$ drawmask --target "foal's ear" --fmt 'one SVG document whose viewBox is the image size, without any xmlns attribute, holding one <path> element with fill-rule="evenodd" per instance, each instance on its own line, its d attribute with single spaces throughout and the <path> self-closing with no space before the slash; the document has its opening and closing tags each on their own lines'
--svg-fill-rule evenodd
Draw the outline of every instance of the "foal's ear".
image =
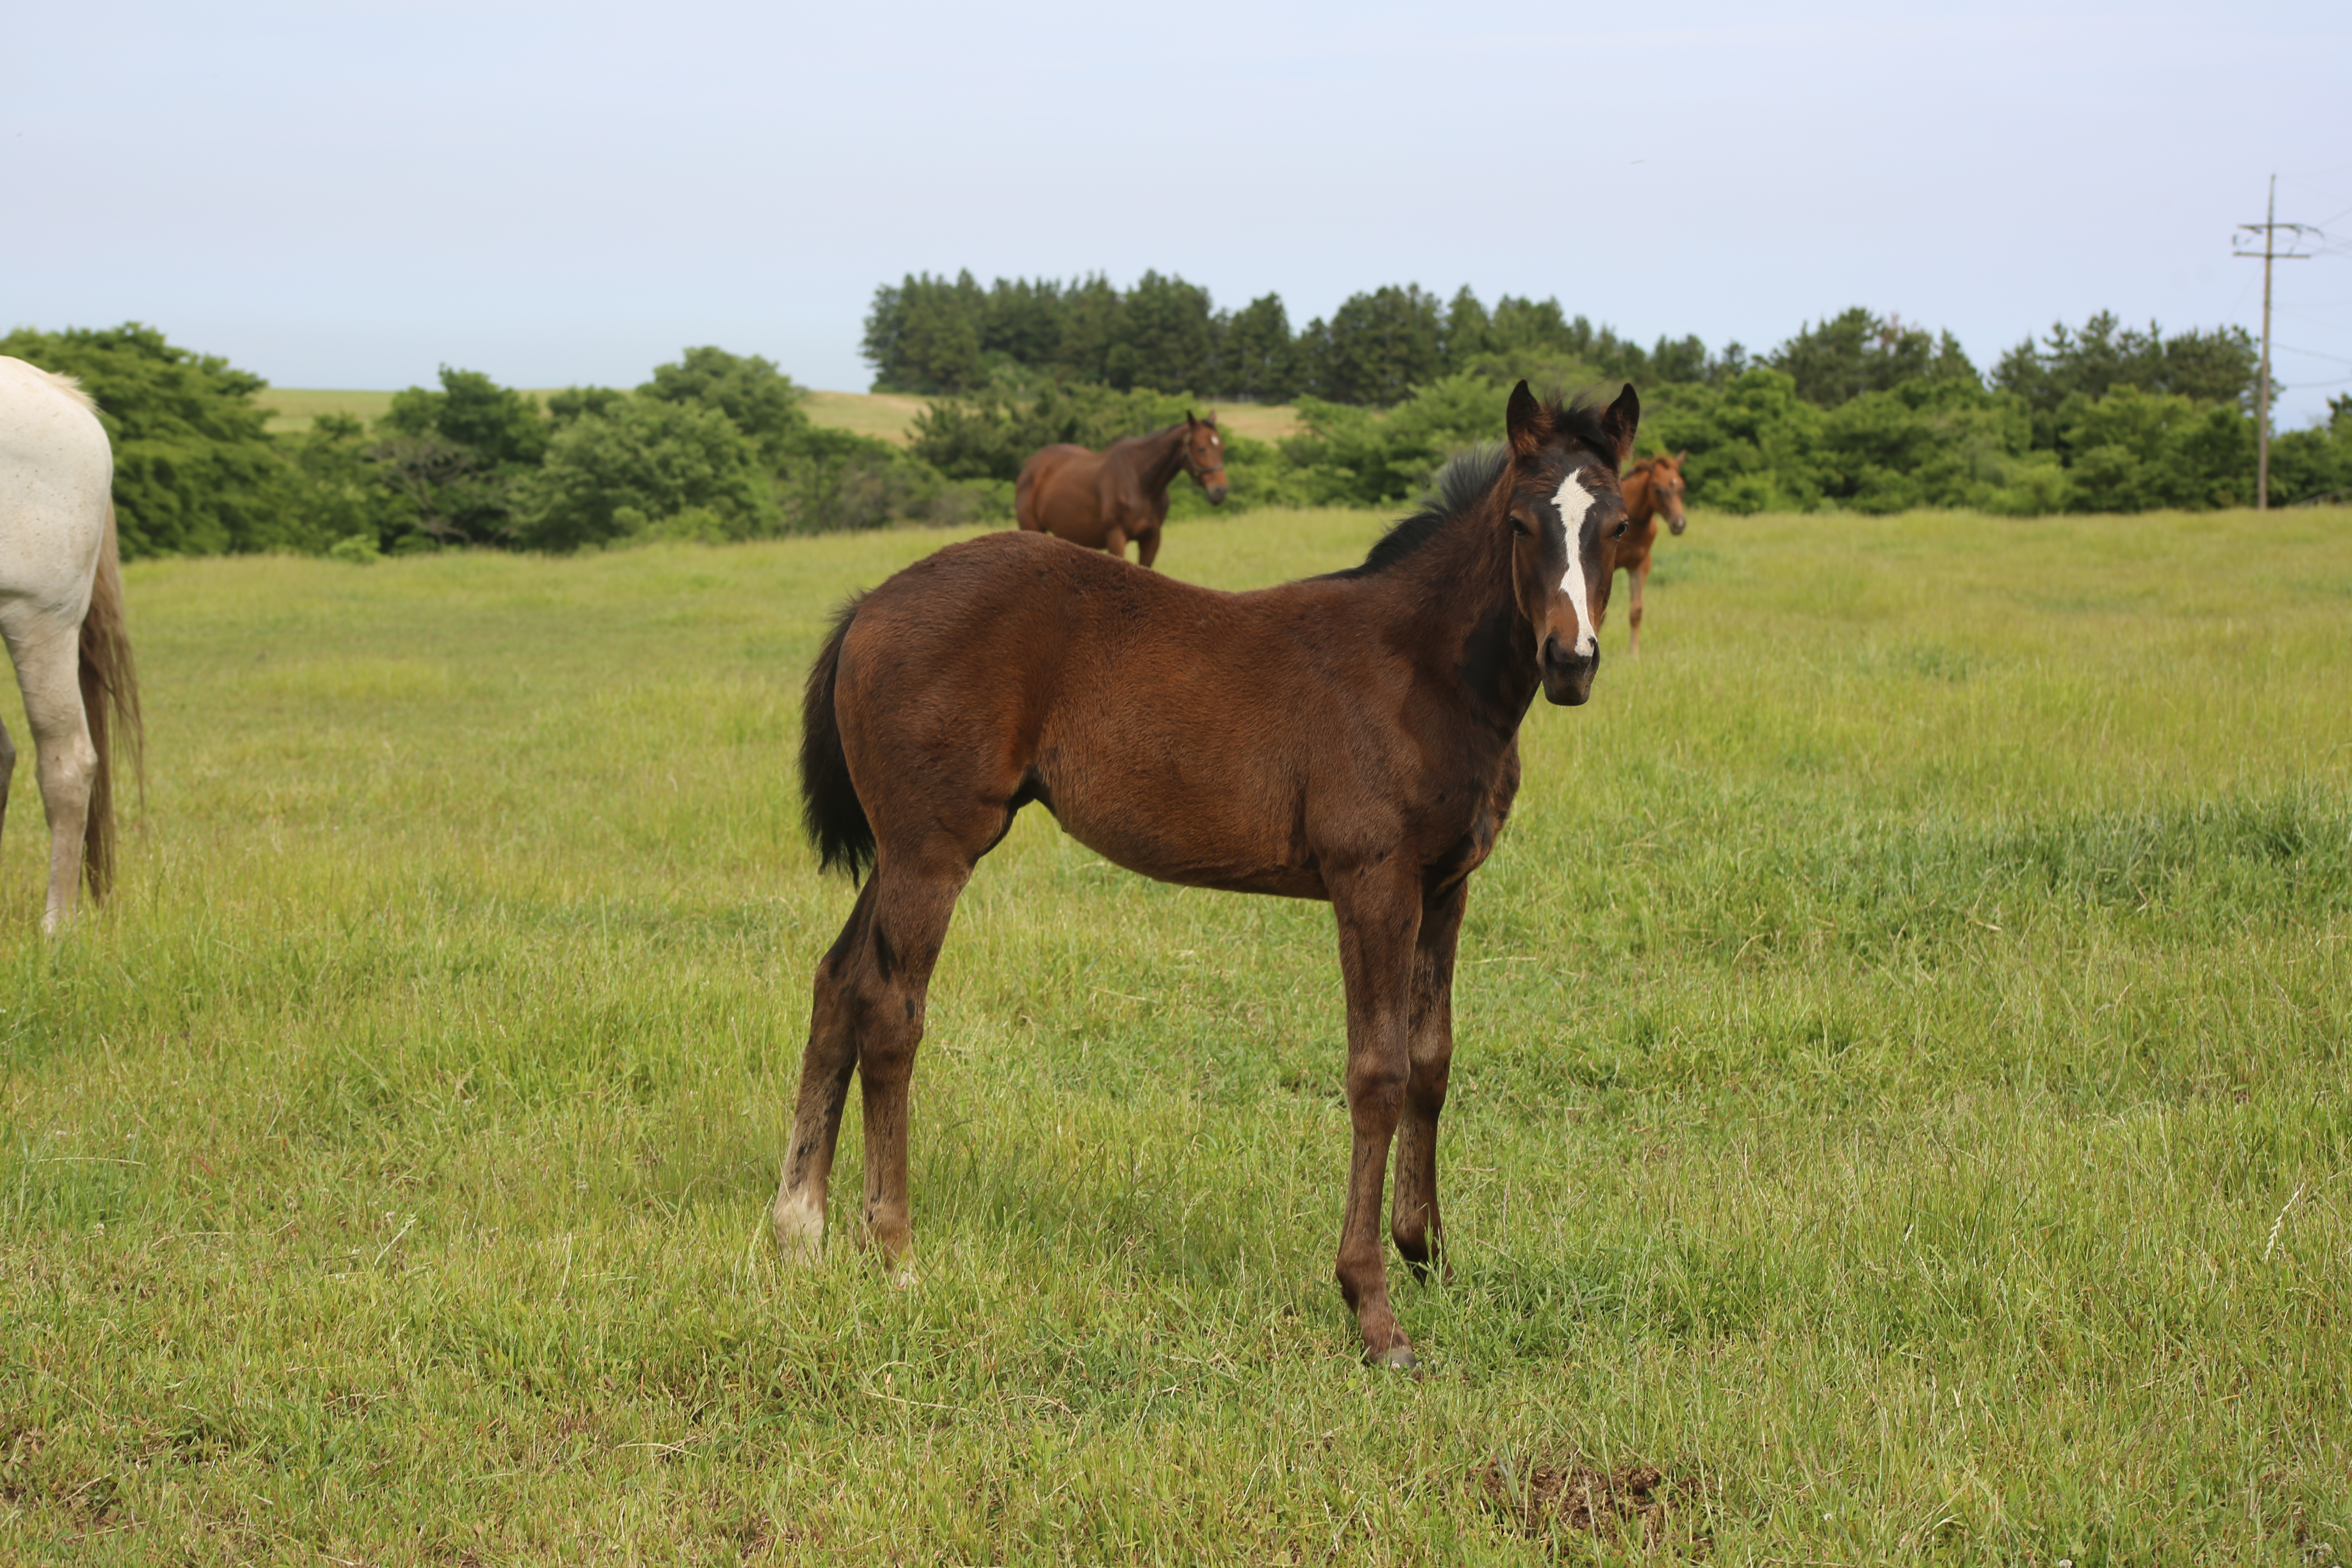
<svg viewBox="0 0 2352 1568">
<path fill-rule="evenodd" d="M 1677 468 L 1687 459 L 1688 455 L 1687 448 L 1675 453 L 1675 461 Z"/>
<path fill-rule="evenodd" d="M 1527 380 L 1521 379 L 1511 393 L 1507 411 L 1507 428 L 1508 443 L 1515 455 L 1521 459 L 1533 458 L 1551 434 L 1550 421 L 1541 404 L 1531 392 Z"/>
<path fill-rule="evenodd" d="M 1616 461 L 1621 467 L 1631 454 L 1638 428 L 1640 414 L 1639 399 L 1631 382 L 1625 384 L 1621 394 L 1604 413 L 1601 422 L 1603 432 L 1614 442 Z"/>
<path fill-rule="evenodd" d="M 1195 418 L 1192 410 L 1188 408 L 1185 412 L 1185 418 L 1188 427 L 1197 426 L 1200 421 Z"/>
</svg>

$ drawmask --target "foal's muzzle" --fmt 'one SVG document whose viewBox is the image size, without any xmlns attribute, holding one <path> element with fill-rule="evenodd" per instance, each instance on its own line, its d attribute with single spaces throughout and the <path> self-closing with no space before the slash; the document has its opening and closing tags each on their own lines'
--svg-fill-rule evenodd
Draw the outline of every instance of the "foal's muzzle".
<svg viewBox="0 0 2352 1568">
<path fill-rule="evenodd" d="M 1214 479 L 1202 481 L 1207 499 L 1213 504 L 1221 504 L 1225 499 L 1228 492 L 1228 486 L 1222 477 Z"/>
<path fill-rule="evenodd" d="M 1556 705 L 1580 706 L 1588 700 L 1600 659 L 1597 639 L 1591 653 L 1580 655 L 1555 635 L 1546 637 L 1540 662 L 1540 674 L 1547 699 Z"/>
<path fill-rule="evenodd" d="M 1679 536 L 1684 532 L 1686 526 L 1686 517 L 1679 512 L 1668 518 L 1670 531 L 1673 535 Z"/>
</svg>

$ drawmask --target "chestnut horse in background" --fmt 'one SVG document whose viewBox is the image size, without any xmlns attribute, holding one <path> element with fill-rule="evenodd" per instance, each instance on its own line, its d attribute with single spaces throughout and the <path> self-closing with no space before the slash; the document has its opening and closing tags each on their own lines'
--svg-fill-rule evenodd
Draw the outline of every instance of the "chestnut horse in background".
<svg viewBox="0 0 2352 1568">
<path fill-rule="evenodd" d="M 1683 500 L 1685 486 L 1680 466 L 1687 458 L 1687 450 L 1670 456 L 1658 456 L 1635 464 L 1623 474 L 1622 486 L 1629 518 L 1628 531 L 1617 546 L 1616 565 L 1626 573 L 1630 587 L 1629 654 L 1637 656 L 1643 610 L 1643 594 L 1662 515 L 1675 536 L 1684 533 L 1686 524 Z"/>
<path fill-rule="evenodd" d="M 1390 1237 L 1417 1274 L 1443 1261 L 1434 1153 L 1452 1050 L 1451 987 L 1469 875 L 1490 855 L 1520 782 L 1517 731 L 1538 688 L 1555 704 L 1584 704 L 1600 661 L 1596 630 L 1626 519 L 1617 473 L 1633 441 L 1640 406 L 1630 384 L 1609 408 L 1538 401 L 1521 381 L 1508 400 L 1506 445 L 1455 460 L 1429 506 L 1388 531 L 1357 568 L 1253 592 L 1215 592 L 1007 530 L 939 550 L 845 606 L 807 678 L 801 767 L 805 821 L 824 868 L 872 869 L 839 936 L 816 967 L 810 1031 L 772 1226 L 787 1260 L 810 1261 L 821 1251 L 837 1131 L 853 1071 L 864 1080 L 864 1230 L 895 1279 L 911 1283 L 908 1093 L 932 973 L 961 889 L 1025 805 L 1041 802 L 1067 833 L 1113 863 L 1166 882 L 1330 901 L 1336 915 L 1347 1020 L 1346 1091 L 1353 1136 L 1336 1273 L 1370 1361 L 1408 1369 L 1416 1358 L 1391 1308 L 1379 1230 L 1392 1139 L 1397 1179 Z"/>
<path fill-rule="evenodd" d="M 1045 532 L 1123 559 L 1127 542 L 1137 542 L 1139 564 L 1150 568 L 1155 561 L 1169 505 L 1168 489 L 1180 469 L 1200 482 L 1212 504 L 1221 504 L 1227 492 L 1223 451 L 1214 413 L 1196 420 L 1188 409 L 1184 423 L 1116 441 L 1099 454 L 1078 445 L 1060 444 L 1042 448 L 1024 463 L 1016 487 L 1016 513 L 1021 530 Z"/>
</svg>

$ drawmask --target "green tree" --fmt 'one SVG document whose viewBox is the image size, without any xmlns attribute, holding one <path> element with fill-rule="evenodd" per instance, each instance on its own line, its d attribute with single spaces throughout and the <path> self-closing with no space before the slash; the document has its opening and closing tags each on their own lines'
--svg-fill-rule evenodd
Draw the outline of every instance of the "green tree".
<svg viewBox="0 0 2352 1568">
<path fill-rule="evenodd" d="M 1468 370 L 1485 356 L 1496 353 L 1502 346 L 1495 332 L 1491 314 L 1468 286 L 1462 286 L 1447 307 L 1444 324 L 1442 355 L 1444 365 L 1449 374 Z"/>
<path fill-rule="evenodd" d="M 1791 377 L 1799 397 L 1821 407 L 1832 407 L 1862 393 L 1888 390 L 1910 379 L 1979 380 L 1956 339 L 1948 331 L 1938 336 L 1892 315 L 1882 318 L 1858 305 L 1816 325 L 1808 323 L 1767 357 L 1766 363 Z"/>
<path fill-rule="evenodd" d="M 549 441 L 544 464 L 517 495 L 515 541 L 528 547 L 562 552 L 646 533 L 739 539 L 774 531 L 772 505 L 749 441 L 723 412 L 708 405 L 634 395 L 573 420 Z"/>
<path fill-rule="evenodd" d="M 983 361 L 992 366 L 1001 363 L 1039 372 L 1051 367 L 1061 346 L 1067 310 L 1062 287 L 1057 281 L 997 279 L 988 291 L 980 331 Z"/>
<path fill-rule="evenodd" d="M 1278 293 L 1267 293 L 1226 319 L 1221 333 L 1215 386 L 1219 395 L 1262 403 L 1284 403 L 1296 395 L 1297 374 L 1291 332 L 1285 307 Z"/>
<path fill-rule="evenodd" d="M 985 381 L 980 329 L 986 300 L 968 269 L 953 279 L 910 274 L 898 285 L 878 287 L 866 321 L 862 353 L 875 369 L 874 391 L 923 394 L 954 393 L 974 389 Z"/>
<path fill-rule="evenodd" d="M 2023 397 L 2033 416 L 2035 447 L 2057 448 L 2064 423 L 2060 411 L 2074 398 L 2101 399 L 2118 387 L 2185 396 L 2200 403 L 2249 408 L 2258 354 L 2250 334 L 2237 326 L 2187 331 L 2167 338 L 2154 321 L 2145 331 L 2123 326 L 2112 312 L 2102 311 L 2090 318 L 2078 332 L 2059 321 L 2039 343 L 2030 337 L 2002 354 L 1991 375 L 1992 384 Z"/>
<path fill-rule="evenodd" d="M 1304 397 L 1298 406 L 1307 433 L 1283 442 L 1282 456 L 1297 475 L 1307 499 L 1317 504 L 1377 506 L 1410 500 L 1426 487 L 1447 458 L 1457 452 L 1497 438 L 1502 431 L 1508 394 L 1486 377 L 1465 374 L 1433 381 L 1383 416 L 1363 407 Z"/>
<path fill-rule="evenodd" d="M 2306 429 L 2283 432 L 2273 437 L 2271 448 L 2272 505 L 2290 505 L 2329 499 L 2352 500 L 2352 395 L 2330 398 L 2328 418 Z"/>
<path fill-rule="evenodd" d="M 603 414 L 631 395 L 623 389 L 595 386 L 573 386 L 550 394 L 546 401 L 551 437 L 572 422 L 588 415 Z"/>
<path fill-rule="evenodd" d="M 1691 452 L 1685 469 L 1690 502 L 1744 514 L 1770 510 L 1809 510 L 1821 502 L 1822 410 L 1798 396 L 1794 379 L 1784 371 L 1753 366 L 1717 387 L 1705 384 L 1671 384 L 1644 403 L 1643 438 L 1664 449 Z"/>
<path fill-rule="evenodd" d="M 1144 386 L 1206 391 L 1214 371 L 1217 343 L 1209 291 L 1178 278 L 1147 270 L 1122 300 L 1105 354 L 1102 380 L 1120 391 Z"/>
<path fill-rule="evenodd" d="M 370 552 L 392 551 L 416 532 L 415 514 L 386 479 L 361 421 L 350 416 L 330 414 L 317 416 L 309 431 L 278 439 L 289 463 L 293 506 L 320 546 L 330 548 L 347 540 L 361 540 Z"/>
<path fill-rule="evenodd" d="M 439 391 L 413 386 L 395 395 L 388 413 L 376 426 L 379 440 L 371 452 L 384 483 L 404 500 L 412 531 L 425 540 L 446 544 L 499 544 L 511 542 L 518 487 L 538 468 L 548 449 L 550 427 L 530 395 L 500 385 L 485 374 L 441 366 Z"/>
<path fill-rule="evenodd" d="M 2075 510 L 2135 511 L 2168 508 L 2192 510 L 2252 503 L 2255 457 L 2252 422 L 2234 408 L 2199 402 L 2184 395 L 2147 392 L 2125 384 L 2096 399 L 2078 394 L 2060 407 L 2061 451 L 2065 454 Z"/>
<path fill-rule="evenodd" d="M 1121 297 L 1104 276 L 1094 273 L 1071 285 L 1063 297 L 1063 336 L 1055 351 L 1055 368 L 1065 379 L 1081 382 L 1103 382 L 1106 378 L 1106 360 L 1117 333 Z"/>
<path fill-rule="evenodd" d="M 499 385 L 484 373 L 454 369 L 445 364 L 439 369 L 440 391 L 413 386 L 395 395 L 380 427 L 393 434 L 413 437 L 433 434 L 473 451 L 490 466 L 535 466 L 545 454 L 549 433 L 537 401 L 527 393 Z"/>
<path fill-rule="evenodd" d="M 916 419 L 910 452 L 950 479 L 1015 480 L 1026 459 L 1042 447 L 1068 442 L 1098 449 L 1115 440 L 1163 426 L 1183 417 L 1187 405 L 1181 397 L 1140 388 L 1123 391 L 1089 384 L 1050 384 L 1031 394 L 994 389 L 966 398 L 937 400 Z"/>
<path fill-rule="evenodd" d="M 805 440 L 811 426 L 803 406 L 807 393 L 761 356 L 739 356 L 712 346 L 685 349 L 679 362 L 656 366 L 650 381 L 638 387 L 639 394 L 657 400 L 713 407 L 724 414 L 772 467 L 784 463 Z"/>
<path fill-rule="evenodd" d="M 285 458 L 266 432 L 267 415 L 253 400 L 268 383 L 221 358 L 175 347 L 156 329 L 132 321 L 112 329 L 17 330 L 0 339 L 0 352 L 47 370 L 77 375 L 96 403 L 114 451 L 113 491 L 121 551 L 128 556 L 320 548 L 325 537 L 301 514 Z"/>
<path fill-rule="evenodd" d="M 1313 391 L 1331 403 L 1385 407 L 1402 401 L 1415 385 L 1433 378 L 1444 368 L 1444 311 L 1435 297 L 1415 285 L 1390 286 L 1351 297 L 1335 312 L 1326 331 Z"/>
</svg>

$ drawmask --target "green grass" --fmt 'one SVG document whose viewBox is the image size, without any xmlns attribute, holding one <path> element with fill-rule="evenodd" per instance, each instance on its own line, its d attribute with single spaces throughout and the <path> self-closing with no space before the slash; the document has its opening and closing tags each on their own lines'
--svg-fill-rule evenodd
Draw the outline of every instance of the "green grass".
<svg viewBox="0 0 2352 1568">
<path fill-rule="evenodd" d="M 1033 810 L 975 877 L 940 969 L 915 1095 L 919 1290 L 897 1295 L 843 1238 L 820 1271 L 780 1272 L 764 1231 L 815 960 L 849 908 L 797 837 L 792 770 L 799 682 L 830 605 L 945 538 L 908 532 L 583 557 L 143 562 L 127 574 L 152 721 L 152 784 L 119 900 L 54 947 L 37 937 L 37 830 L 26 759 L 0 883 L 0 1559 L 79 1562 L 1582 1561 L 1640 1551 L 1639 1531 L 1582 1533 L 1540 1506 L 1552 1471 L 1655 1465 L 1670 1502 L 1656 1550 L 1727 1563 L 2337 1563 L 2352 1547 L 2352 515 L 2302 512 L 2123 519 L 1701 518 L 1660 551 L 1643 659 L 1624 658 L 1622 599 L 1591 706 L 1530 714 L 1518 811 L 1471 899 L 1443 1169 L 1458 1276 L 1442 1289 L 1391 1277 L 1431 1377 L 1370 1374 L 1329 1279 L 1346 1145 L 1339 977 L 1324 908 L 1159 887 L 1112 870 Z M 1261 511 L 1172 530 L 1161 563 L 1203 582 L 1255 585 L 1359 558 L 1378 519 Z M 856 1112 L 836 1173 L 835 1226 L 855 1216 Z"/>
<path fill-rule="evenodd" d="M 900 395 L 811 391 L 803 405 L 813 423 L 823 427 L 837 428 L 905 446 L 911 438 L 914 418 L 929 405 L 927 398 Z"/>
</svg>

